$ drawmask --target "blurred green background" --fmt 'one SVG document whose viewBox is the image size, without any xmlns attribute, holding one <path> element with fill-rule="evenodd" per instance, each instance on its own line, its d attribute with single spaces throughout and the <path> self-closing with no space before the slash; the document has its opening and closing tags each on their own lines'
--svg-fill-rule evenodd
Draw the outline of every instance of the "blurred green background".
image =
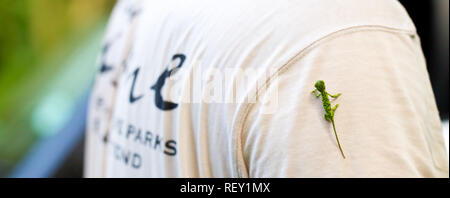
<svg viewBox="0 0 450 198">
<path fill-rule="evenodd" d="M 63 126 L 73 111 L 76 103 L 87 90 L 91 84 L 96 69 L 95 65 L 100 51 L 103 33 L 107 19 L 115 2 L 111 0 L 0 0 L 0 177 L 5 176 L 22 158 L 34 144 L 38 140 L 51 136 Z"/>
</svg>

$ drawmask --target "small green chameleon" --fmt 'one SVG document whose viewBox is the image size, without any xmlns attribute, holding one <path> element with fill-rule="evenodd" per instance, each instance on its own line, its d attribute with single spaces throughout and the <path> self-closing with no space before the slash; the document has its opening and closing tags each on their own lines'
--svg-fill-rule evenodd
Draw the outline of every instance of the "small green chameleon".
<svg viewBox="0 0 450 198">
<path fill-rule="evenodd" d="M 330 101 L 328 97 L 329 96 L 333 98 L 337 98 L 342 94 L 340 93 L 333 95 L 329 94 L 325 89 L 325 84 L 323 80 L 319 80 L 314 84 L 315 88 L 312 92 L 317 98 L 320 96 L 322 97 L 322 101 L 325 112 L 324 116 L 327 121 L 331 121 L 336 139 L 338 144 L 338 146 L 343 157 L 345 160 L 345 156 L 341 146 L 336 132 L 334 120 L 334 116 L 335 112 L 339 105 L 340 104 L 336 104 L 332 109 L 331 106 Z"/>
</svg>

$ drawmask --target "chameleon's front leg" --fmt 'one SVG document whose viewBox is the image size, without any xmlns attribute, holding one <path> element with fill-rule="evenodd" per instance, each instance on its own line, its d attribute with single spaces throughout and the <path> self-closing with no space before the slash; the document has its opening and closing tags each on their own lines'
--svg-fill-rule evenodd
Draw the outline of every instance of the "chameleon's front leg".
<svg viewBox="0 0 450 198">
<path fill-rule="evenodd" d="M 327 91 L 327 95 L 328 95 L 333 98 L 336 98 L 340 96 L 342 94 L 340 93 L 339 93 L 335 95 L 329 94 Z"/>
<path fill-rule="evenodd" d="M 320 92 L 319 94 L 317 89 L 313 90 L 312 92 L 315 96 L 316 98 L 320 97 Z"/>
</svg>

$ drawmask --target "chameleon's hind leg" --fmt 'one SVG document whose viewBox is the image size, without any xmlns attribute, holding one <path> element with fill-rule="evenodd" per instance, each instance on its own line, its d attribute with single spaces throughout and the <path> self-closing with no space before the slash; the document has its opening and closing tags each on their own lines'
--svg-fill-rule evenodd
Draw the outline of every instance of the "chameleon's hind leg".
<svg viewBox="0 0 450 198">
<path fill-rule="evenodd" d="M 328 114 L 324 114 L 324 118 L 328 121 L 332 121 L 332 119 L 330 115 Z"/>
<path fill-rule="evenodd" d="M 336 104 L 332 109 L 333 114 L 334 116 L 334 112 L 335 112 L 339 105 L 340 104 Z"/>
<path fill-rule="evenodd" d="M 333 95 L 328 93 L 326 94 L 333 98 L 336 98 L 340 96 L 342 94 L 340 93 L 339 93 L 335 95 Z"/>
</svg>

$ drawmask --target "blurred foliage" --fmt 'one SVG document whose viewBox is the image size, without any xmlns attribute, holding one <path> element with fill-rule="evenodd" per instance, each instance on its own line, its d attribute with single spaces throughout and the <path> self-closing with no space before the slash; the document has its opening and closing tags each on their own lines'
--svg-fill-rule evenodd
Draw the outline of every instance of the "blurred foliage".
<svg viewBox="0 0 450 198">
<path fill-rule="evenodd" d="M 93 32 L 103 29 L 107 18 L 115 1 L 111 0 L 0 0 L 0 7 L 0 146 L 0 176 L 4 174 L 23 157 L 36 140 L 40 138 L 33 123 L 32 116 L 41 102 L 42 98 L 56 95 L 49 92 L 50 87 L 58 87 L 64 89 L 66 85 L 55 85 L 58 81 L 58 76 L 70 77 L 72 72 L 74 80 L 83 78 L 76 78 L 94 70 L 76 70 L 77 65 L 72 64 L 72 69 L 68 69 L 67 65 L 75 62 L 82 64 L 77 58 L 92 57 L 88 55 L 73 55 L 79 49 L 85 49 L 82 43 L 92 43 Z M 80 89 L 80 87 L 71 87 L 75 89 Z"/>
</svg>

